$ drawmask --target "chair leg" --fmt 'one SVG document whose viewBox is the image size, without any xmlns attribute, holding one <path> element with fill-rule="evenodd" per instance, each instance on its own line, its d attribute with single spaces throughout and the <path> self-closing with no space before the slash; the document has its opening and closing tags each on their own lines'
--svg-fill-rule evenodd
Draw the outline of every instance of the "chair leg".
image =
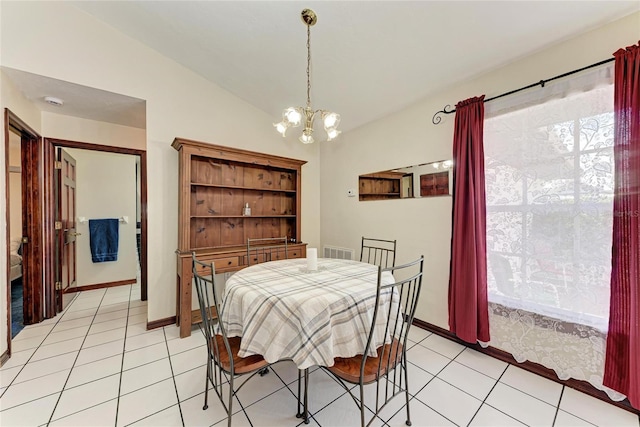
<svg viewBox="0 0 640 427">
<path fill-rule="evenodd" d="M 310 420 L 309 421 L 308 404 L 308 388 L 309 372 L 307 367 L 304 372 L 304 416 L 303 416 L 305 424 L 309 424 Z"/>
<path fill-rule="evenodd" d="M 297 393 L 297 412 L 296 417 L 300 419 L 303 415 L 301 411 L 301 382 L 302 372 L 299 368 L 298 372 Z"/>
<path fill-rule="evenodd" d="M 303 418 L 305 424 L 309 424 L 308 405 L 308 369 L 304 369 L 304 382 L 303 413 L 301 410 L 301 388 L 302 370 L 298 370 L 298 394 L 297 392 L 298 410 L 296 416 L 298 418 Z"/>
<path fill-rule="evenodd" d="M 365 427 L 365 413 L 364 392 L 364 386 L 361 379 L 359 386 L 360 390 L 360 401 L 361 421 L 361 427 Z"/>
<path fill-rule="evenodd" d="M 410 414 L 410 407 L 409 402 L 410 396 L 409 398 L 408 373 L 406 364 L 406 359 L 405 359 L 401 368 L 402 369 L 404 370 L 405 378 L 405 389 L 406 401 L 407 415 L 407 419 L 405 423 L 408 427 L 412 425 Z"/>
<path fill-rule="evenodd" d="M 232 374 L 229 379 L 229 388 L 230 386 L 229 392 L 228 413 L 228 427 L 231 427 L 232 415 L 233 414 L 232 407 L 233 400 L 234 396 L 233 379 L 233 374 Z"/>
<path fill-rule="evenodd" d="M 209 409 L 208 408 L 208 387 L 211 364 L 210 360 L 209 362 L 208 360 L 207 367 L 207 371 L 205 379 L 205 393 L 203 410 Z"/>
</svg>

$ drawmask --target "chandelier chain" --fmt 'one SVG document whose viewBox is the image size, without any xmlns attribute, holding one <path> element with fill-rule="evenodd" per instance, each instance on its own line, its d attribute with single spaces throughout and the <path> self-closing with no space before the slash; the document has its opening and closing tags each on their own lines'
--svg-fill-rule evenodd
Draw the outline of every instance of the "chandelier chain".
<svg viewBox="0 0 640 427">
<path fill-rule="evenodd" d="M 310 95 L 311 86 L 310 81 L 310 63 L 311 59 L 310 42 L 310 25 L 307 25 L 307 49 L 308 53 L 307 58 L 307 66 L 306 70 L 307 78 L 307 108 L 311 108 Z"/>
</svg>

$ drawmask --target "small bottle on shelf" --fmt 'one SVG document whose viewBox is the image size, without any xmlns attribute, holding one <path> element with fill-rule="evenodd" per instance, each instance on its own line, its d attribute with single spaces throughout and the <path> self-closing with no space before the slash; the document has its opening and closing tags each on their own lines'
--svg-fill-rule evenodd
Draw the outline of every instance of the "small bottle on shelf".
<svg viewBox="0 0 640 427">
<path fill-rule="evenodd" d="M 244 208 L 243 209 L 243 216 L 250 216 L 251 214 L 251 208 L 250 208 L 248 203 L 246 203 Z"/>
</svg>

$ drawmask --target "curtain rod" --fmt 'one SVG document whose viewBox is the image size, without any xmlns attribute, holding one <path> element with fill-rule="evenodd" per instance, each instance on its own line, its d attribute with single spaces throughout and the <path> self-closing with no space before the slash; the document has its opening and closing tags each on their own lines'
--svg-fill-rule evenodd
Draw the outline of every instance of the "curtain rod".
<svg viewBox="0 0 640 427">
<path fill-rule="evenodd" d="M 538 86 L 544 87 L 546 83 L 586 70 L 592 68 L 614 61 L 616 59 L 612 57 L 608 59 L 571 71 L 565 73 L 545 80 L 541 80 L 538 82 L 492 97 L 484 100 L 485 103 L 493 100 L 517 93 L 518 92 Z M 436 125 L 440 123 L 442 119 L 441 114 L 453 114 L 457 109 L 447 110 L 452 107 L 450 105 L 446 105 L 443 109 L 435 113 L 432 119 L 432 123 Z"/>
</svg>

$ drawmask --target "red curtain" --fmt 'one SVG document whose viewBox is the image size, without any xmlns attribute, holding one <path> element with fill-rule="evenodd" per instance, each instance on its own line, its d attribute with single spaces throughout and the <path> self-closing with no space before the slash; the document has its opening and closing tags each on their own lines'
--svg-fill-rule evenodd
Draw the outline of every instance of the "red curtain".
<svg viewBox="0 0 640 427">
<path fill-rule="evenodd" d="M 605 363 L 604 385 L 622 393 L 627 396 L 632 406 L 640 409 L 640 42 L 639 45 L 618 50 L 615 54 L 614 106 L 615 122 L 614 144 L 615 174 L 612 265 L 610 314 Z"/>
<path fill-rule="evenodd" d="M 489 330 L 487 290 L 486 241 L 486 210 L 483 139 L 484 95 L 459 102 L 456 106 L 455 126 L 453 146 L 453 160 L 454 164 L 453 179 L 454 186 L 453 201 L 452 240 L 449 291 L 449 330 L 468 343 L 489 342 Z"/>
</svg>

